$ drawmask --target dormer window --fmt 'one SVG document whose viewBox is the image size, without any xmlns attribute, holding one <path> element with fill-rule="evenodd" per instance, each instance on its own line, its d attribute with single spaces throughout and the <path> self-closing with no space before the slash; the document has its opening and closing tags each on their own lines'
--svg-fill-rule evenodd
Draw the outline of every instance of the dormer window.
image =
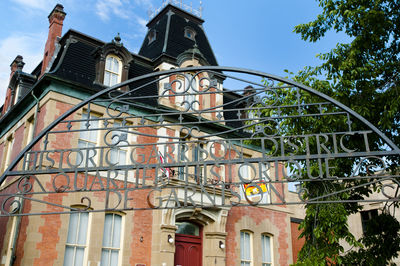
<svg viewBox="0 0 400 266">
<path fill-rule="evenodd" d="M 112 86 L 121 82 L 122 68 L 122 62 L 120 58 L 114 55 L 111 54 L 106 57 L 105 69 L 104 74 L 104 80 L 103 84 L 107 86 Z"/>
<path fill-rule="evenodd" d="M 20 87 L 20 85 L 18 84 L 15 89 L 14 100 L 13 106 L 14 105 L 17 103 L 20 96 L 20 90 L 21 92 Z"/>
<path fill-rule="evenodd" d="M 196 33 L 193 29 L 189 27 L 185 27 L 184 34 L 185 37 L 194 41 L 195 41 L 195 37 Z"/>
<path fill-rule="evenodd" d="M 151 30 L 148 35 L 148 44 L 150 44 L 156 40 L 156 32 L 155 30 Z"/>
<path fill-rule="evenodd" d="M 92 54 L 95 59 L 96 63 L 96 77 L 94 83 L 98 85 L 109 86 L 113 86 L 127 80 L 128 78 L 128 73 L 130 68 L 130 64 L 133 59 L 132 54 L 125 48 L 121 42 L 121 39 L 118 34 L 111 42 L 105 44 L 101 47 L 98 47 Z M 124 86 L 118 89 L 126 92 L 129 88 L 128 86 Z"/>
</svg>

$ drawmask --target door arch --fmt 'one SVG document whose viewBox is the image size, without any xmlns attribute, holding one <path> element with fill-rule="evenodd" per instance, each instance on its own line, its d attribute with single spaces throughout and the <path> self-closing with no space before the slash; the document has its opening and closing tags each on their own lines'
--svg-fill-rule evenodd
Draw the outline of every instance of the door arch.
<svg viewBox="0 0 400 266">
<path fill-rule="evenodd" d="M 191 221 L 182 221 L 180 222 L 176 222 L 177 228 L 178 226 L 175 236 L 175 247 L 174 266 L 202 266 L 203 236 L 203 227 Z"/>
</svg>

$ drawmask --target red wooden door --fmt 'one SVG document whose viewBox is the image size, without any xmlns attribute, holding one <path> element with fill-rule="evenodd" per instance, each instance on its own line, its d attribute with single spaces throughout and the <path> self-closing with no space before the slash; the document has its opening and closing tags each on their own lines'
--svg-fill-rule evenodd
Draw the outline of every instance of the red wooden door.
<svg viewBox="0 0 400 266">
<path fill-rule="evenodd" d="M 174 266 L 202 266 L 202 241 L 200 236 L 185 235 L 181 234 L 176 234 L 175 237 L 175 261 Z"/>
</svg>

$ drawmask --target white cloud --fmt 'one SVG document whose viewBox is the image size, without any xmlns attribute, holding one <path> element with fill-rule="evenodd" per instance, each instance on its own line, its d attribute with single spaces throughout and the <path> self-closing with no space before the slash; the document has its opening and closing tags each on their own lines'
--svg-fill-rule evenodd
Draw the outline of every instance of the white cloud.
<svg viewBox="0 0 400 266">
<path fill-rule="evenodd" d="M 155 8 L 154 7 L 151 0 L 134 0 L 135 4 L 141 6 L 146 7 L 151 9 Z"/>
<path fill-rule="evenodd" d="M 147 32 L 147 28 L 146 25 L 148 22 L 147 20 L 142 18 L 138 16 L 136 16 L 136 20 L 140 27 L 141 32 Z"/>
<path fill-rule="evenodd" d="M 13 33 L 13 34 L 5 38 L 0 40 L 0 107 L 4 102 L 6 90 L 9 82 L 10 69 L 10 65 L 17 55 L 23 55 L 23 61 L 26 63 L 23 69 L 24 72 L 30 73 L 40 62 L 43 58 L 43 52 L 44 46 L 46 39 L 46 33 L 32 34 Z"/>
<path fill-rule="evenodd" d="M 151 0 L 95 0 L 97 1 L 95 5 L 96 10 L 96 14 L 100 17 L 100 19 L 104 21 L 109 21 L 113 15 L 114 16 L 136 22 L 139 27 L 139 31 L 141 31 L 141 37 L 147 30 L 146 25 L 148 21 L 140 16 L 135 11 L 136 8 L 141 9 L 145 8 L 149 10 L 154 8 Z"/>
<path fill-rule="evenodd" d="M 128 19 L 129 17 L 128 8 L 123 4 L 127 2 L 126 1 L 116 0 L 98 0 L 96 4 L 96 14 L 104 21 L 108 21 L 110 18 L 110 16 L 115 15 L 121 18 Z"/>
</svg>

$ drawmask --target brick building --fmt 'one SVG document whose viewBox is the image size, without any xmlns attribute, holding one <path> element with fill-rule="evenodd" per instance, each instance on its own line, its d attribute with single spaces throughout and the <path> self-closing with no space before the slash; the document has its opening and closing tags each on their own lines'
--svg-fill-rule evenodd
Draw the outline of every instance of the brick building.
<svg viewBox="0 0 400 266">
<path fill-rule="evenodd" d="M 182 128 L 172 122 L 180 120 L 171 115 L 168 126 L 149 126 L 156 121 L 149 113 L 162 107 L 164 111 L 178 110 L 181 114 L 190 109 L 184 103 L 208 110 L 218 106 L 224 106 L 214 112 L 198 114 L 199 120 L 215 122 L 208 128 L 201 128 L 201 134 L 230 128 L 234 136 L 246 136 L 246 132 L 233 132 L 234 127 L 241 127 L 234 121 L 228 122 L 227 118 L 232 115 L 234 103 L 247 95 L 228 91 L 222 85 L 226 78 L 216 73 L 213 79 L 206 73 L 188 72 L 161 77 L 156 83 L 145 79 L 122 86 L 110 99 L 126 101 L 129 108 L 122 113 L 134 112 L 134 116 L 122 116 L 118 108 L 111 108 L 101 101 L 94 101 L 69 116 L 69 121 L 55 127 L 59 134 L 48 134 L 26 153 L 14 169 L 26 172 L 28 177 L 12 176 L 6 178 L 1 185 L 3 202 L 0 226 L 1 265 L 230 265 L 288 265 L 296 260 L 297 254 L 302 245 L 297 228 L 304 214 L 303 208 L 291 205 L 242 206 L 196 207 L 200 193 L 195 188 L 191 197 L 182 196 L 178 189 L 174 204 L 184 204 L 179 208 L 148 210 L 149 205 L 156 205 L 155 197 L 144 184 L 153 182 L 157 172 L 168 178 L 170 183 L 179 185 L 185 182 L 199 183 L 198 177 L 209 173 L 238 181 L 241 166 L 234 168 L 232 177 L 226 166 L 202 166 L 189 164 L 175 168 L 151 169 L 147 175 L 145 170 L 133 172 L 126 166 L 139 161 L 149 164 L 170 158 L 185 157 L 189 161 L 198 161 L 201 151 L 209 157 L 227 156 L 227 148 L 218 141 L 203 144 L 202 139 L 194 141 L 189 135 L 182 136 Z M 37 136 L 58 117 L 91 96 L 111 86 L 130 79 L 166 70 L 200 66 L 218 66 L 217 61 L 202 26 L 204 21 L 199 17 L 176 6 L 168 4 L 147 23 L 148 31 L 138 55 L 129 51 L 123 45 L 119 36 L 110 42 L 104 42 L 74 30 L 69 30 L 62 36 L 62 25 L 66 14 L 61 5 L 57 5 L 49 15 L 49 32 L 43 59 L 32 73 L 23 72 L 23 56 L 17 56 L 11 65 L 10 81 L 0 119 L 0 173 L 4 172 L 20 152 Z M 146 159 L 152 148 L 118 145 L 124 141 L 138 145 L 161 143 L 155 136 L 165 136 L 183 140 L 186 150 L 180 153 L 166 144 L 157 145 L 159 153 Z M 226 196 L 223 187 L 218 187 L 213 199 L 238 203 L 245 200 L 243 187 L 227 187 Z M 209 81 L 208 88 L 213 82 L 214 93 L 200 95 L 179 93 L 180 84 L 193 81 L 201 87 L 204 80 Z M 287 184 L 263 195 L 266 203 L 278 200 L 278 195 L 297 196 L 288 191 Z M 26 192 L 23 187 L 36 192 L 53 190 L 53 193 L 29 195 L 15 202 L 3 200 L 6 196 Z M 128 190 L 125 194 L 115 191 L 106 195 L 102 192 L 111 182 L 114 187 L 128 187 L 141 186 L 141 190 Z M 249 145 L 241 148 L 242 156 L 251 159 L 261 152 Z M 76 171 L 57 173 L 57 165 L 72 165 Z M 281 173 L 282 165 L 277 163 L 267 171 Z M 35 216 L 6 216 L 14 210 Z M 96 169 L 105 161 L 112 170 L 105 171 Z M 163 88 L 169 88 L 169 97 L 158 98 Z M 62 214 L 42 214 L 60 211 L 64 205 L 70 207 Z M 124 130 L 136 132 L 134 136 L 121 137 Z M 218 112 L 224 112 L 226 123 L 219 122 Z M 166 196 L 161 193 L 160 198 L 168 203 L 172 193 Z M 228 152 L 236 158 L 238 151 L 233 148 Z M 42 157 L 34 151 L 46 150 Z M 119 143 L 106 146 L 117 138 Z M 185 121 L 196 121 L 188 115 Z M 111 208 L 121 204 L 125 204 L 123 208 Z M 67 150 L 71 147 L 78 147 L 75 151 Z M 42 170 L 34 176 L 30 172 Z M 169 148 L 159 149 L 163 145 Z"/>
</svg>

